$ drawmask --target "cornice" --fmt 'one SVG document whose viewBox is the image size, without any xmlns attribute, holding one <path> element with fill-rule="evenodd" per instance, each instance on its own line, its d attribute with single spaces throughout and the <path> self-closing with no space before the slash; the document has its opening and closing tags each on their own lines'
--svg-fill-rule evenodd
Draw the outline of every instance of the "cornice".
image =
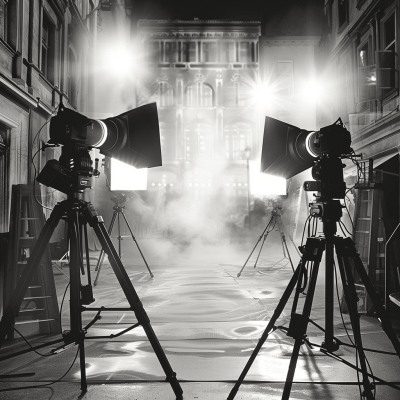
<svg viewBox="0 0 400 400">
<path fill-rule="evenodd" d="M 9 79 L 7 77 L 0 73 L 0 88 L 6 92 L 10 93 L 14 98 L 26 107 L 31 109 L 37 107 L 37 101 L 34 97 L 27 93 L 21 88 L 16 84 Z"/>
<path fill-rule="evenodd" d="M 68 0 L 49 0 L 49 2 L 52 8 L 56 13 L 60 19 L 64 19 L 64 15 L 68 6 Z"/>
<path fill-rule="evenodd" d="M 165 31 L 147 32 L 140 32 L 139 36 L 143 38 L 170 39 L 212 39 L 235 38 L 239 38 L 258 39 L 260 35 L 259 33 L 250 32 L 220 31 L 197 32 L 171 31 L 163 30 Z"/>
<path fill-rule="evenodd" d="M 289 46 L 287 47 L 296 46 L 318 46 L 322 37 L 320 36 L 261 36 L 260 41 L 261 45 L 268 47 L 272 47 Z"/>
<path fill-rule="evenodd" d="M 181 20 L 177 19 L 175 20 L 150 20 L 144 19 L 146 20 L 139 20 L 138 23 L 140 25 L 164 25 L 168 26 L 179 25 L 227 25 L 259 25 L 262 23 L 259 21 L 253 21 L 231 20 L 226 20 L 222 19 L 216 20 L 200 20 L 196 19 L 192 20 Z"/>
</svg>

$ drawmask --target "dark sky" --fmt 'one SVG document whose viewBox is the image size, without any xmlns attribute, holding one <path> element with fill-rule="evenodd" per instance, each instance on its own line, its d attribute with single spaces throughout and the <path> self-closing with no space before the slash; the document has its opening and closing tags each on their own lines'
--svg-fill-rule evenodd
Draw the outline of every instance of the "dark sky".
<svg viewBox="0 0 400 400">
<path fill-rule="evenodd" d="M 197 2 L 190 0 L 135 0 L 136 10 L 135 15 L 142 19 L 173 19 L 190 20 L 194 18 L 198 18 L 202 20 L 219 19 L 265 21 L 276 30 L 277 28 L 281 31 L 280 34 L 294 35 L 300 33 L 297 31 L 306 29 L 306 34 L 316 34 L 323 20 L 323 0 L 243 0 L 239 1 L 235 0 L 201 0 Z"/>
</svg>

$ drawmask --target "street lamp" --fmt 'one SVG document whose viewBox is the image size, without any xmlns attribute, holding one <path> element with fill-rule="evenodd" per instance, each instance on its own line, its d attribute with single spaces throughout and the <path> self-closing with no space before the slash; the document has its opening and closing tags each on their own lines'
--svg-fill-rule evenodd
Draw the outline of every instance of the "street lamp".
<svg viewBox="0 0 400 400">
<path fill-rule="evenodd" d="M 244 151 L 247 163 L 247 197 L 248 217 L 248 225 L 249 229 L 251 228 L 250 209 L 250 174 L 249 163 L 251 152 L 251 148 L 248 146 L 245 147 Z"/>
</svg>

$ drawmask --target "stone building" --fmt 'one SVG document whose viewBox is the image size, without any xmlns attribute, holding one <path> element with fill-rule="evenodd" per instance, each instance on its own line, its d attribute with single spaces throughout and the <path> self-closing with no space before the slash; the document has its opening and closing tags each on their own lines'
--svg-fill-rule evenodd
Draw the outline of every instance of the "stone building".
<svg viewBox="0 0 400 400">
<path fill-rule="evenodd" d="M 326 28 L 318 50 L 317 66 L 321 84 L 321 94 L 318 110 L 318 128 L 330 124 L 340 117 L 351 132 L 352 146 L 356 154 L 361 154 L 364 159 L 372 159 L 374 167 L 370 177 L 366 174 L 367 182 L 356 185 L 353 192 L 356 211 L 354 217 L 355 240 L 364 263 L 379 293 L 384 297 L 385 287 L 385 244 L 399 222 L 399 154 L 400 130 L 398 62 L 399 45 L 399 1 L 353 0 L 325 0 L 325 8 Z M 400 257 L 395 250 L 392 256 L 393 264 L 388 266 L 388 277 L 393 286 L 387 290 L 399 290 L 400 275 L 395 265 Z M 344 171 L 348 187 L 352 187 L 359 178 L 356 167 L 350 162 L 346 162 L 347 166 Z M 389 248 L 389 253 L 398 247 Z"/>
<path fill-rule="evenodd" d="M 90 110 L 93 90 L 93 82 L 91 71 L 93 44 L 98 27 L 98 8 L 95 3 L 82 0 L 73 1 L 61 0 L 0 0 L 0 195 L 0 231 L 1 245 L 0 290 L 0 306 L 3 300 L 4 268 L 3 264 L 10 249 L 16 243 L 9 243 L 7 250 L 3 244 L 9 230 L 12 185 L 33 183 L 37 174 L 49 159 L 59 159 L 60 149 L 42 149 L 42 145 L 49 140 L 49 119 L 56 114 L 61 101 L 67 107 L 83 112 Z M 42 198 L 36 199 L 50 209 L 63 195 L 59 192 L 43 186 L 41 190 Z M 51 241 L 59 241 L 65 237 L 64 224 L 60 223 Z M 43 213 L 50 213 L 44 207 Z"/>
<path fill-rule="evenodd" d="M 57 153 L 49 149 L 40 152 L 41 144 L 49 139 L 47 122 L 56 112 L 61 100 L 66 106 L 82 111 L 87 111 L 90 107 L 92 87 L 90 69 L 92 54 L 89 45 L 97 29 L 97 11 L 93 12 L 94 3 L 81 0 L 73 2 L 62 0 L 48 1 L 0 0 L 0 141 L 4 149 L 0 157 L 0 232 L 8 232 L 10 206 L 11 184 L 28 184 L 34 181 L 36 172 L 40 170 L 48 159 L 58 158 Z M 54 204 L 56 198 L 53 190 L 43 190 L 43 202 L 47 205 Z"/>
<path fill-rule="evenodd" d="M 145 67 L 151 76 L 146 79 L 150 90 L 146 101 L 156 101 L 158 105 L 163 159 L 163 172 L 155 172 L 149 179 L 149 188 L 179 183 L 193 190 L 194 197 L 198 197 L 210 190 L 214 190 L 219 186 L 224 187 L 228 196 L 245 199 L 247 194 L 246 159 L 245 148 L 251 148 L 251 158 L 255 159 L 259 155 L 260 145 L 260 123 L 256 100 L 259 67 L 258 58 L 258 43 L 260 32 L 260 23 L 222 20 L 212 20 L 202 21 L 195 19 L 190 21 L 142 20 L 138 22 L 137 34 L 145 54 Z"/>
</svg>

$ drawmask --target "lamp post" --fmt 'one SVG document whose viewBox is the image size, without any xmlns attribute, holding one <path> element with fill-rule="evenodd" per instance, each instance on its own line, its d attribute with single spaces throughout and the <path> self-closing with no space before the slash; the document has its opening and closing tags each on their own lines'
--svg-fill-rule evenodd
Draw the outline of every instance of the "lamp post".
<svg viewBox="0 0 400 400">
<path fill-rule="evenodd" d="M 247 195 L 248 221 L 248 225 L 249 229 L 251 228 L 250 209 L 250 176 L 249 163 L 251 152 L 251 148 L 248 146 L 247 146 L 244 151 L 246 159 L 247 165 Z"/>
</svg>

